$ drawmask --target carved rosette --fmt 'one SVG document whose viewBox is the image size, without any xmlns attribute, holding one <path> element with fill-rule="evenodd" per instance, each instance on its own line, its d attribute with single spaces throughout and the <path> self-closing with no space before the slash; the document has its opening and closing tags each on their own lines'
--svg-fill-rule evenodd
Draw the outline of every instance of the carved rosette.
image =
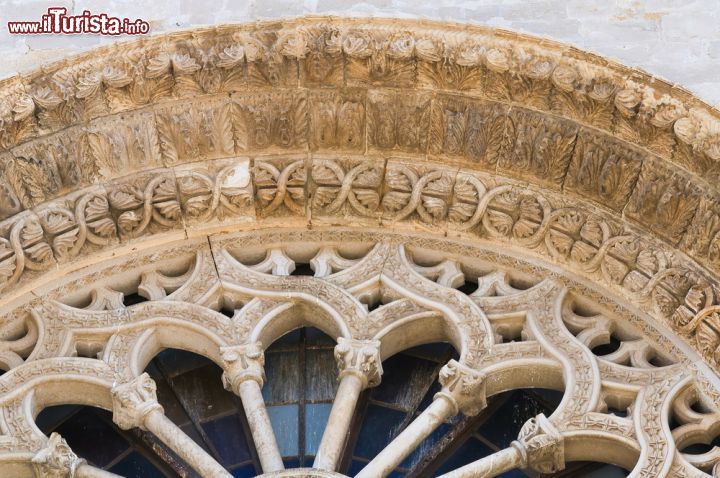
<svg viewBox="0 0 720 478">
<path fill-rule="evenodd" d="M 264 366 L 264 354 L 262 344 L 257 342 L 242 345 L 222 347 L 221 350 L 224 372 L 222 376 L 223 384 L 226 389 L 239 395 L 239 388 L 241 383 L 247 380 L 252 380 L 257 382 L 261 388 L 265 381 Z"/>
<path fill-rule="evenodd" d="M 65 440 L 57 433 L 52 433 L 47 443 L 46 447 L 38 451 L 32 459 L 32 465 L 38 478 L 73 478 L 78 467 L 85 462 L 72 451 Z"/>
<path fill-rule="evenodd" d="M 434 399 L 445 398 L 453 404 L 457 412 L 461 412 L 468 416 L 472 416 L 477 415 L 480 411 L 486 407 L 485 375 L 462 364 L 453 359 L 448 362 L 441 370 L 439 374 L 439 380 L 442 387 L 441 391 L 434 396 Z"/>
<path fill-rule="evenodd" d="M 158 402 L 156 392 L 156 384 L 146 372 L 131 381 L 126 383 L 114 386 L 111 391 L 113 407 L 113 421 L 122 429 L 127 430 L 136 427 L 144 429 L 145 419 L 151 412 L 158 411 L 163 412 L 163 408 Z"/>
<path fill-rule="evenodd" d="M 512 446 L 519 450 L 523 458 L 524 465 L 537 472 L 546 474 L 555 473 L 565 468 L 564 445 L 564 439 L 555 427 L 542 413 L 536 417 L 529 420 L 524 424 L 518 436 L 518 440 L 512 442 Z"/>
<path fill-rule="evenodd" d="M 339 373 L 339 380 L 348 375 L 356 375 L 363 383 L 363 388 L 367 388 L 374 387 L 380 384 L 381 378 L 383 371 L 379 351 L 380 345 L 380 341 L 376 340 L 362 340 L 348 339 L 340 337 L 334 351 Z"/>
</svg>

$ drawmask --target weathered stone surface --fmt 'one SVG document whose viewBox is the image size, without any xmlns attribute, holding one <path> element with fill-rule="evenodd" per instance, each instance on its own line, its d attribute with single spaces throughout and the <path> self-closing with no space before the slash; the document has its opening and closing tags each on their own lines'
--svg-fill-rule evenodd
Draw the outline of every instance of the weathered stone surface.
<svg viewBox="0 0 720 478">
<path fill-rule="evenodd" d="M 223 27 L 146 41 L 121 54 L 107 50 L 38 71 L 0 86 L 0 102 L 12 106 L 0 125 L 0 364 L 0 416 L 7 441 L 0 441 L 0 471 L 6 458 L 44 466 L 63 442 L 36 436 L 32 414 L 47 405 L 75 401 L 112 409 L 122 428 L 138 426 L 154 432 L 202 475 L 224 476 L 225 470 L 163 416 L 140 365 L 162 348 L 182 348 L 208 357 L 223 367 L 226 387 L 241 396 L 264 470 L 281 470 L 282 462 L 262 398 L 263 352 L 276 338 L 301 325 L 317 326 L 338 341 L 343 410 L 353 408 L 361 389 L 382 381 L 382 360 L 407 347 L 437 341 L 452 342 L 459 355 L 440 372 L 442 390 L 412 426 L 413 438 L 389 445 L 359 476 L 378 476 L 401 462 L 431 431 L 456 413 L 477 414 L 492 394 L 523 387 L 565 389 L 566 398 L 553 416 L 528 422 L 513 450 L 504 450 L 500 463 L 551 472 L 574 460 L 610 460 L 647 477 L 695 475 L 713 466 L 681 451 L 700 435 L 712 441 L 718 414 L 717 370 L 720 366 L 720 305 L 716 165 L 719 129 L 716 114 L 682 91 L 587 54 L 510 33 L 432 23 L 306 19 L 281 23 Z M 69 383 L 60 398 L 41 393 L 47 383 Z M 333 436 L 345 437 L 348 422 L 336 414 Z M 292 276 L 297 264 L 309 264 L 315 276 Z M 612 404 L 633 410 L 624 418 L 606 413 Z M 616 351 L 598 357 L 597 345 L 618 342 Z M 149 300 L 127 307 L 123 299 L 134 292 Z M 462 292 L 465 281 L 479 284 L 472 294 Z M 673 410 L 676 426 L 669 433 L 667 410 Z"/>
</svg>

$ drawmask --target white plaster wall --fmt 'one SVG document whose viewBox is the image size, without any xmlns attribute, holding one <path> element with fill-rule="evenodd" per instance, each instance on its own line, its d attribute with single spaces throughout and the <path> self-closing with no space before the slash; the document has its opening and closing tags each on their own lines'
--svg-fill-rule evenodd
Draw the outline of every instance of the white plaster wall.
<svg viewBox="0 0 720 478">
<path fill-rule="evenodd" d="M 84 35 L 62 36 L 14 36 L 7 32 L 7 20 L 38 20 L 49 6 L 64 6 L 77 15 L 86 10 L 122 17 L 141 18 L 151 23 L 151 34 L 203 25 L 297 16 L 305 14 L 330 14 L 354 16 L 414 17 L 465 22 L 501 27 L 553 38 L 615 59 L 627 65 L 643 68 L 652 74 L 682 85 L 716 106 L 720 106 L 720 0 L 369 0 L 365 1 L 343 0 L 156 0 L 152 1 L 124 0 L 55 0 L 51 2 L 36 0 L 0 0 L 0 78 L 34 68 L 47 61 L 123 38 Z"/>
</svg>

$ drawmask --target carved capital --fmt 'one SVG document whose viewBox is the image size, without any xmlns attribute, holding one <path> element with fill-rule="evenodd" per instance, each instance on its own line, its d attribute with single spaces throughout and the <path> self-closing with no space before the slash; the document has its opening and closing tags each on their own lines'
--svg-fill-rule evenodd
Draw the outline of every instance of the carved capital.
<svg viewBox="0 0 720 478">
<path fill-rule="evenodd" d="M 145 419 L 148 414 L 157 410 L 163 413 L 163 407 L 157 402 L 156 388 L 156 384 L 146 372 L 131 381 L 123 384 L 117 385 L 111 390 L 113 406 L 113 420 L 120 428 L 125 430 L 136 427 L 144 429 Z"/>
<path fill-rule="evenodd" d="M 228 390 L 238 394 L 240 384 L 247 380 L 254 380 L 262 387 L 265 379 L 264 368 L 264 352 L 260 341 L 255 343 L 233 346 L 221 347 L 221 355 L 223 363 L 224 372 L 222 378 L 224 387 Z"/>
<path fill-rule="evenodd" d="M 39 478 L 73 478 L 78 467 L 85 462 L 72 451 L 65 440 L 58 433 L 52 433 L 49 438 L 46 447 L 38 451 L 32 459 L 32 465 L 36 475 Z"/>
<path fill-rule="evenodd" d="M 360 378 L 363 382 L 363 388 L 374 387 L 379 385 L 383 371 L 379 351 L 380 341 L 376 340 L 362 340 L 348 339 L 340 337 L 335 348 L 335 357 L 337 362 L 339 373 L 339 379 L 351 374 Z"/>
<path fill-rule="evenodd" d="M 439 381 L 443 387 L 441 391 L 436 394 L 434 398 L 437 399 L 443 397 L 451 401 L 456 408 L 456 413 L 461 412 L 469 416 L 477 415 L 486 405 L 485 376 L 481 373 L 466 366 L 454 360 L 450 360 L 441 370 L 439 376 Z"/>
<path fill-rule="evenodd" d="M 542 414 L 529 420 L 522 427 L 517 440 L 511 445 L 521 451 L 525 466 L 540 473 L 553 473 L 565 469 L 564 446 L 564 441 L 562 436 L 552 423 Z"/>
</svg>

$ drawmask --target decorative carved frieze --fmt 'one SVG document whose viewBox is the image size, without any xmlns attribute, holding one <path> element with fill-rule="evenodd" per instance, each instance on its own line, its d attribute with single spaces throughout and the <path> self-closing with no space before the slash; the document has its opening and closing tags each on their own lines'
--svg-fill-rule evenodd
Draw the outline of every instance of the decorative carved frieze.
<svg viewBox="0 0 720 478">
<path fill-rule="evenodd" d="M 681 256 L 595 206 L 567 200 L 557 193 L 535 191 L 500 178 L 432 163 L 420 164 L 398 159 L 384 160 L 350 156 L 339 159 L 329 155 L 297 156 L 280 155 L 252 159 L 234 158 L 182 165 L 148 174 L 142 172 L 103 187 L 91 187 L 36 207 L 33 213 L 26 211 L 0 224 L 0 286 L 7 290 L 50 273 L 57 263 L 65 264 L 93 253 L 110 250 L 125 242 L 175 230 L 239 226 L 272 218 L 295 217 L 303 223 L 379 225 L 379 221 L 392 222 L 398 227 L 445 228 L 453 234 L 514 244 L 571 267 L 649 305 L 650 310 L 686 334 L 694 335 L 693 316 L 718 300 L 704 271 Z M 696 197 L 701 206 L 697 212 L 687 204 L 694 199 L 675 191 L 683 177 L 672 176 L 669 186 L 649 180 L 657 174 L 651 170 L 638 180 L 648 183 L 649 192 L 641 198 L 633 198 L 626 214 L 643 219 L 648 215 L 635 212 L 645 199 L 652 205 L 652 195 L 663 197 L 650 212 L 667 221 L 668 226 L 658 234 L 669 235 L 675 226 L 683 226 L 696 240 L 679 244 L 715 269 L 715 239 L 712 201 Z M 679 208 L 688 212 L 685 220 L 670 213 Z"/>
<path fill-rule="evenodd" d="M 309 101 L 309 115 L 310 149 L 315 150 L 365 151 L 365 144 L 366 94 L 364 90 L 326 90 L 311 91 Z"/>
<path fill-rule="evenodd" d="M 574 150 L 573 158 L 563 185 L 564 189 L 578 193 L 616 211 L 621 211 L 627 202 L 640 173 L 644 155 L 616 142 L 603 138 L 584 130 L 579 135 Z"/>
<path fill-rule="evenodd" d="M 306 150 L 308 139 L 308 105 L 306 92 L 276 90 L 271 92 L 233 95 L 233 122 L 235 130 L 235 136 L 238 150 L 243 152 L 250 151 L 264 152 L 269 151 L 281 151 Z"/>
<path fill-rule="evenodd" d="M 259 217 L 291 215 L 305 216 L 306 202 L 307 162 L 304 155 L 293 157 L 259 158 L 255 160 L 253 170 L 253 180 L 255 195 L 256 212 Z"/>
<path fill-rule="evenodd" d="M 186 224 L 207 224 L 215 220 L 219 222 L 229 222 L 235 219 L 253 220 L 255 218 L 254 199 L 250 160 L 246 158 L 239 158 L 227 160 L 210 161 L 200 165 L 196 164 L 191 166 L 187 165 L 176 168 L 175 172 L 180 200 Z"/>
<path fill-rule="evenodd" d="M 231 106 L 226 98 L 202 102 L 182 103 L 171 106 L 158 106 L 155 110 L 155 119 L 157 126 L 157 134 L 162 153 L 163 162 L 165 166 L 172 166 L 176 164 L 206 159 L 212 159 L 233 156 L 235 151 Z"/>
<path fill-rule="evenodd" d="M 577 133 L 577 126 L 570 122 L 548 120 L 538 114 L 527 111 L 512 110 L 504 133 L 514 138 L 514 144 L 508 155 L 499 155 L 498 172 L 514 172 L 510 175 L 522 178 L 536 178 L 542 183 L 547 183 L 553 186 L 558 186 L 562 183 L 572 156 Z"/>
<path fill-rule="evenodd" d="M 312 197 L 311 207 L 313 216 L 320 218 L 326 218 L 343 221 L 352 216 L 378 219 L 381 212 L 380 204 L 385 166 L 384 161 L 371 161 L 364 157 L 351 157 L 339 159 L 332 157 L 326 158 L 315 156 L 312 162 L 310 172 L 311 184 L 309 193 Z"/>
<path fill-rule="evenodd" d="M 406 152 L 425 153 L 427 146 L 427 135 L 430 117 L 430 96 L 426 94 L 413 92 L 402 96 L 391 90 L 371 90 L 368 94 L 367 128 L 368 132 L 368 148 L 387 151 L 400 150 Z"/>
<path fill-rule="evenodd" d="M 120 238 L 124 240 L 133 239 L 143 235 L 166 231 L 181 226 L 182 211 L 178 195 L 176 182 L 170 171 L 159 170 L 154 172 L 135 176 L 127 180 L 116 182 L 107 186 L 107 199 L 113 211 L 117 216 L 117 228 Z"/>
<path fill-rule="evenodd" d="M 434 102 L 432 120 L 430 126 L 430 142 L 429 153 L 433 155 L 458 156 L 468 161 L 474 166 L 484 169 L 493 169 L 503 155 L 510 154 L 514 140 L 513 134 L 505 134 L 509 122 L 507 106 L 500 104 L 447 96 L 441 96 Z"/>
<path fill-rule="evenodd" d="M 643 165 L 637 184 L 625 211 L 626 216 L 636 220 L 647 227 L 656 234 L 664 238 L 674 245 L 680 241 L 690 224 L 697 210 L 700 200 L 700 189 L 680 171 L 672 171 L 664 168 L 656 162 L 646 161 Z"/>
</svg>

